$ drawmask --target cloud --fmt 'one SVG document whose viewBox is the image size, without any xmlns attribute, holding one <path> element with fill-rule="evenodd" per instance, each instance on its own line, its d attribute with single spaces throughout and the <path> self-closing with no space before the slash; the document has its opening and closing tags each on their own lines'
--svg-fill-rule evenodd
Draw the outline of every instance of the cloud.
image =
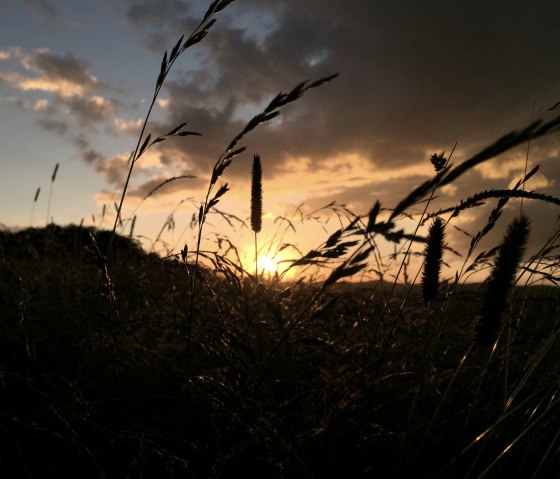
<svg viewBox="0 0 560 479">
<path fill-rule="evenodd" d="M 88 72 L 87 63 L 70 53 L 62 54 L 51 53 L 48 49 L 42 48 L 27 54 L 20 49 L 12 49 L 10 53 L 16 57 L 24 68 L 25 74 L 15 71 L 6 71 L 1 74 L 2 78 L 13 86 L 23 91 L 30 91 L 34 90 L 55 93 L 64 98 L 83 94 L 98 84 L 97 78 Z"/>
<path fill-rule="evenodd" d="M 36 10 L 41 14 L 51 19 L 58 16 L 58 11 L 52 3 L 47 0 L 22 0 L 27 4 Z"/>
<path fill-rule="evenodd" d="M 165 126 L 189 119 L 212 143 L 208 150 L 217 151 L 238 126 L 234 112 L 254 110 L 281 90 L 289 89 L 301 79 L 318 77 L 337 71 L 342 74 L 332 84 L 313 92 L 283 113 L 281 127 L 251 136 L 273 153 L 278 163 L 297 155 L 309 157 L 318 163 L 334 153 L 356 152 L 383 170 L 426 161 L 426 151 L 448 149 L 457 141 L 469 154 L 515 126 L 521 126 L 529 119 L 530 107 L 536 96 L 549 98 L 558 89 L 556 78 L 560 72 L 551 50 L 539 45 L 560 46 L 553 19 L 529 23 L 525 18 L 540 14 L 528 2 L 527 9 L 509 7 L 501 17 L 489 15 L 483 3 L 462 7 L 424 7 L 407 1 L 405 9 L 367 0 L 359 0 L 350 8 L 340 1 L 310 2 L 282 1 L 269 8 L 275 16 L 275 28 L 258 40 L 243 30 L 218 23 L 200 46 L 207 54 L 209 68 L 198 67 L 174 78 L 167 86 L 169 121 Z M 135 2 L 128 16 L 138 28 L 148 26 L 169 33 L 165 49 L 190 21 L 191 10 L 178 8 L 177 2 L 166 2 L 159 13 L 155 11 L 155 2 Z M 261 1 L 231 5 L 231 17 L 255 8 L 258 12 L 266 8 Z M 513 26 L 518 22 L 527 23 L 527 30 L 520 32 L 521 44 L 505 26 Z M 503 40 L 495 31 L 507 31 Z M 200 163 L 209 164 L 202 153 Z M 540 51 L 537 59 L 532 52 Z"/>
<path fill-rule="evenodd" d="M 136 120 L 127 120 L 120 118 L 113 118 L 113 124 L 117 131 L 121 133 L 124 133 L 132 135 L 138 135 L 143 121 L 142 117 Z"/>
<path fill-rule="evenodd" d="M 46 99 L 38 99 L 40 100 L 36 100 L 32 108 L 33 110 L 38 111 L 45 110 L 47 109 L 49 105 L 49 101 Z"/>
<path fill-rule="evenodd" d="M 169 99 L 157 99 L 156 102 L 159 107 L 163 109 L 167 108 L 169 105 Z"/>
<path fill-rule="evenodd" d="M 201 178 L 192 188 L 203 185 L 228 142 L 280 91 L 286 92 L 304 79 L 313 80 L 339 71 L 340 76 L 330 83 L 305 93 L 304 97 L 282 109 L 281 116 L 249 133 L 240 143 L 249 147 L 246 153 L 235 159 L 222 178 L 233 188 L 228 197 L 246 186 L 252 153 L 260 152 L 269 193 L 292 203 L 304 201 L 312 208 L 337 200 L 364 214 L 378 198 L 388 209 L 434 173 L 428 159 L 432 153 L 450 149 L 458 142 L 452 161 L 457 164 L 506 133 L 529 123 L 534 104 L 534 116 L 560 98 L 560 65 L 555 56 L 560 47 L 560 11 L 550 3 L 521 0 L 513 5 L 508 1 L 429 4 L 408 0 L 392 4 L 375 0 L 356 0 L 351 4 L 337 0 L 316 2 L 244 0 L 233 3 L 220 14 L 207 37 L 177 60 L 163 90 L 148 130 L 154 135 L 163 134 L 187 120 L 189 129 L 202 133 L 202 137 L 173 138 L 159 144 L 136 166 L 131 196 L 146 194 L 164 175 L 195 174 Z M 0 50 L 0 59 L 20 62 L 19 67 L 4 71 L 2 78 L 20 90 L 50 92 L 48 104 L 34 102 L 42 127 L 75 138 L 72 121 L 80 126 L 104 126 L 115 133 L 137 134 L 141 123 L 135 111 L 106 96 L 103 85 L 80 57 L 43 50 L 26 53 L 16 49 Z M 160 55 L 171 48 L 181 34 L 191 32 L 204 9 L 199 1 L 161 0 L 126 0 L 128 21 L 144 46 Z M 432 208 L 453 204 L 481 190 L 511 185 L 524 171 L 526 148 L 519 148 L 478 167 L 438 193 Z M 111 185 L 117 186 L 126 172 L 127 155 L 106 155 L 87 144 L 78 145 L 81 156 Z M 552 143 L 540 141 L 530 145 L 531 164 L 544 160 L 542 170 L 530 186 L 553 194 L 560 178 L 551 158 L 559 157 Z M 488 207 L 467 212 L 457 220 L 473 232 L 483 226 L 494 203 L 488 201 Z M 174 185 L 169 185 L 160 195 L 177 193 Z"/>
<path fill-rule="evenodd" d="M 201 132 L 203 137 L 174 139 L 155 146 L 169 174 L 197 174 L 201 179 L 191 185 L 195 192 L 203 186 L 223 149 L 253 115 L 259 112 L 280 91 L 286 92 L 302 80 L 313 80 L 339 71 L 339 77 L 284 108 L 279 117 L 249 133 L 240 143 L 249 147 L 246 153 L 235 159 L 222 178 L 232 189 L 226 198 L 235 203 L 246 189 L 252 152 L 262 155 L 265 197 L 273 197 L 279 208 L 304 202 L 311 211 L 335 200 L 364 215 L 378 198 L 384 208 L 391 208 L 434 173 L 429 157 L 433 152 L 450 151 L 457 142 L 452 161 L 457 165 L 513 129 L 524 127 L 535 116 L 558 100 L 560 68 L 554 53 L 560 49 L 560 11 L 547 4 L 523 0 L 513 6 L 504 0 L 489 4 L 477 1 L 465 5 L 420 3 L 410 0 L 394 4 L 373 0 L 357 0 L 351 4 L 335 0 L 317 2 L 248 0 L 234 3 L 223 12 L 205 40 L 178 59 L 162 91 L 163 108 L 151 131 L 161 134 L 187 120 L 190 129 Z M 147 48 L 160 54 L 171 48 L 177 38 L 194 26 L 198 2 L 166 2 L 133 1 L 128 11 L 128 19 Z M 436 193 L 429 210 L 452 206 L 481 190 L 509 187 L 524 172 L 526 145 L 487 162 Z M 528 187 L 554 196 L 558 183 L 558 170 L 548 158 L 556 157 L 553 143 L 543 140 L 530 145 L 530 165 L 546 160 Z M 473 234 L 483 228 L 497 200 L 490 200 L 482 207 L 464 212 L 452 223 Z M 542 231 L 555 216 L 554 208 L 532 201 L 524 206 L 534 216 L 534 232 Z M 511 199 L 497 228 L 484 239 L 483 247 L 498 244 L 506 224 L 519 210 L 520 201 Z M 140 175 L 131 192 L 140 198 L 162 178 L 145 173 Z M 471 239 L 451 226 L 447 238 L 460 251 L 467 251 Z M 179 192 L 172 185 L 158 194 L 163 198 Z M 530 241 L 533 249 L 540 240 L 538 232 Z M 420 214 L 424 203 L 410 210 Z"/>
<path fill-rule="evenodd" d="M 24 58 L 23 63 L 27 69 L 38 74 L 38 78 L 32 78 L 25 80 L 21 86 L 24 89 L 36 89 L 56 92 L 62 97 L 77 95 L 81 94 L 97 85 L 98 81 L 95 77 L 88 72 L 86 63 L 77 57 L 69 53 L 60 55 L 52 53 L 47 49 L 39 49 Z"/>
<path fill-rule="evenodd" d="M 157 202 L 156 209 L 161 209 L 169 208 L 169 205 L 187 197 L 194 198 L 194 194 L 199 192 L 205 186 L 203 182 L 195 178 L 180 178 L 172 182 L 165 183 L 169 178 L 168 176 L 156 175 L 151 176 L 148 180 L 131 188 L 127 193 L 127 198 L 139 201 L 143 199 L 152 192 Z M 157 188 L 157 192 L 153 191 Z M 162 204 L 166 205 L 162 208 Z"/>
<path fill-rule="evenodd" d="M 127 10 L 127 19 L 135 28 L 139 38 L 149 49 L 158 53 L 168 47 L 169 40 L 170 36 L 175 36 L 176 32 L 180 32 L 173 41 L 175 41 L 186 31 L 192 31 L 200 20 L 190 14 L 193 8 L 191 3 L 178 0 L 144 0 L 142 1 L 133 1 Z"/>
<path fill-rule="evenodd" d="M 100 96 L 96 95 L 86 98 L 75 95 L 68 97 L 61 97 L 59 100 L 68 110 L 71 115 L 78 119 L 81 124 L 84 125 L 96 122 L 100 122 L 109 118 L 115 110 L 115 103 Z"/>
<path fill-rule="evenodd" d="M 120 185 L 128 169 L 128 157 L 121 155 L 111 158 L 106 158 L 98 152 L 94 150 L 86 150 L 84 153 L 84 159 L 95 166 L 96 171 L 105 178 L 108 183 L 112 185 Z"/>
<path fill-rule="evenodd" d="M 110 157 L 101 152 L 91 145 L 87 139 L 82 136 L 73 137 L 73 142 L 80 152 L 82 160 L 89 165 L 112 186 L 116 186 L 120 187 L 128 170 L 128 156 L 120 155 Z"/>
<path fill-rule="evenodd" d="M 63 136 L 67 134 L 69 130 L 69 126 L 67 122 L 61 120 L 57 120 L 47 117 L 42 117 L 37 120 L 38 123 L 44 130 L 56 133 Z"/>
<path fill-rule="evenodd" d="M 122 101 L 105 97 L 102 92 L 109 89 L 108 85 L 100 82 L 89 70 L 87 63 L 75 55 L 70 53 L 60 54 L 43 48 L 28 52 L 21 48 L 17 47 L 6 50 L 6 58 L 12 62 L 0 72 L 0 78 L 22 92 L 32 92 L 51 97 L 28 100 L 34 97 L 23 94 L 17 103 L 20 107 L 36 113 L 36 122 L 43 129 L 67 138 L 76 143 L 75 137 L 81 134 L 79 130 L 87 127 L 88 134 L 95 134 L 101 131 L 111 134 L 120 133 L 111 123 L 112 117 L 126 108 Z M 118 123 L 121 128 L 132 127 L 132 124 Z"/>
</svg>

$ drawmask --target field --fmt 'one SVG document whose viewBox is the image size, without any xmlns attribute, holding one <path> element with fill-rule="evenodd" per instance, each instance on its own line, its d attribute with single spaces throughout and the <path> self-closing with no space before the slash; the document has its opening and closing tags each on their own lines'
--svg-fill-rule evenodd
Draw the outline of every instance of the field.
<svg viewBox="0 0 560 479">
<path fill-rule="evenodd" d="M 465 287 L 425 305 L 418 288 L 397 287 L 392 294 L 379 283 L 339 283 L 326 290 L 312 283 L 255 285 L 248 277 L 234 281 L 203 267 L 191 316 L 189 282 L 194 270 L 179 259 L 163 259 L 142 252 L 131 239 L 118 236 L 111 264 L 111 290 L 107 289 L 88 229 L 51 227 L 1 234 L 0 250 L 4 259 L 0 275 L 1 327 L 2 468 L 7 477 L 338 477 L 483 477 L 557 477 L 558 451 L 559 296 L 557 288 L 544 286 L 514 289 L 497 348 L 493 351 L 473 341 L 475 321 L 480 311 L 481 284 Z M 100 248 L 111 233 L 97 234 Z"/>
<path fill-rule="evenodd" d="M 133 233 L 135 218 L 122 218 L 129 180 L 137 162 L 148 149 L 172 137 L 194 135 L 183 122 L 163 136 L 148 135 L 149 109 L 129 163 L 128 178 L 120 197 L 112 232 L 75 225 L 0 231 L 0 476 L 9 478 L 30 477 L 332 478 L 345 477 L 414 478 L 558 478 L 560 469 L 560 259 L 560 224 L 558 219 L 536 253 L 525 254 L 532 221 L 521 212 L 507 225 L 501 216 L 516 201 L 536 201 L 559 207 L 560 199 L 524 188 L 539 166 L 527 171 L 512 188 L 481 191 L 446 209 L 434 211 L 431 203 L 440 188 L 454 183 L 466 172 L 512 148 L 559 131 L 560 115 L 504 136 L 461 164 L 453 165 L 442 151 L 430 158 L 434 175 L 390 208 L 377 202 L 365 215 L 340 209 L 340 227 L 287 265 L 293 274 L 280 277 L 249 269 L 235 256 L 235 249 L 213 251 L 202 248 L 208 217 L 227 196 L 228 185 L 218 186 L 229 165 L 246 150 L 245 137 L 309 91 L 337 78 L 334 74 L 278 94 L 227 146 L 210 172 L 207 192 L 191 222 L 196 242 L 164 256 L 143 250 Z M 442 280 L 445 257 L 455 246 L 446 243 L 446 232 L 466 210 L 491 206 L 486 226 L 471 237 L 470 248 L 459 253 L 464 263 L 460 271 Z M 163 58 L 151 106 L 180 54 L 204 39 L 216 15 L 232 1 L 214 0 L 198 28 L 187 38 L 182 37 Z M 257 154 L 253 159 L 250 225 L 258 254 L 262 223 L 262 168 Z M 389 269 L 381 269 L 380 240 L 398 246 Z M 408 278 L 407 266 L 412 256 L 422 262 L 422 275 Z M 481 240 L 497 230 L 503 238 L 492 247 L 481 251 Z M 490 272 L 484 283 L 468 284 L 469 274 L 482 268 Z M 369 267 L 377 270 L 377 281 L 358 279 Z M 417 225 L 407 232 L 400 225 L 404 219 Z"/>
</svg>

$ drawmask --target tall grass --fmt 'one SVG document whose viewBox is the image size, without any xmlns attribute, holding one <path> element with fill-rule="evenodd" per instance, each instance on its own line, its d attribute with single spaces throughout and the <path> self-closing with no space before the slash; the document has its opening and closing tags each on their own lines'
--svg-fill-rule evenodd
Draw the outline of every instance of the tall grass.
<svg viewBox="0 0 560 479">
<path fill-rule="evenodd" d="M 482 301 L 482 313 L 477 325 L 476 338 L 484 347 L 492 347 L 497 339 L 509 294 L 514 282 L 516 273 L 523 255 L 524 248 L 528 238 L 529 227 L 527 218 L 522 216 L 510 225 L 503 241 L 499 248 L 495 264 L 486 286 Z"/>
<path fill-rule="evenodd" d="M 430 227 L 428 236 L 426 242 L 422 281 L 422 295 L 424 302 L 428 303 L 436 298 L 440 279 L 440 273 L 443 254 L 444 226 L 442 220 L 436 218 Z"/>
<path fill-rule="evenodd" d="M 153 140 L 146 130 L 153 105 L 176 59 L 207 35 L 217 14 L 233 2 L 214 0 L 196 29 L 164 55 L 151 102 L 130 163 L 111 232 L 55 225 L 13 233 L 0 231 L 0 398 L 4 407 L 0 420 L 0 472 L 6 477 L 407 477 L 411 478 L 554 477 L 558 469 L 560 298 L 558 293 L 560 232 L 558 221 L 532 257 L 523 257 L 530 219 L 521 216 L 508 227 L 502 244 L 490 244 L 489 232 L 502 226 L 502 215 L 510 201 L 538 201 L 557 206 L 560 199 L 524 189 L 538 167 L 526 173 L 512 188 L 477 192 L 455 204 L 435 209 L 431 203 L 443 186 L 460 182 L 462 174 L 516 146 L 559 131 L 560 116 L 533 122 L 522 130 L 508 134 L 456 166 L 441 152 L 425 160 L 436 173 L 392 206 L 376 201 L 366 213 L 356 213 L 334 202 L 306 216 L 300 207 L 293 216 L 278 217 L 272 241 L 279 250 L 293 252 L 282 273 L 273 278 L 259 277 L 257 232 L 260 240 L 268 233 L 262 223 L 262 168 L 258 155 L 253 156 L 250 223 L 216 207 L 227 199 L 228 183 L 219 184 L 233 161 L 245 153 L 248 133 L 280 114 L 281 109 L 336 76 L 299 84 L 287 93 L 280 93 L 226 145 L 209 173 L 208 186 L 188 226 L 194 231 L 192 243 L 164 257 L 141 251 L 132 234 L 142 215 L 136 211 L 127 219 L 123 207 L 134 166 L 145 151 L 172 136 L 193 136 L 184 123 Z M 252 230 L 255 242 L 255 282 L 227 233 L 216 233 L 216 249 L 202 249 L 201 242 L 210 213 Z M 328 212 L 339 223 L 309 251 L 301 251 L 287 239 L 300 220 L 321 222 Z M 473 236 L 466 251 L 455 252 L 449 233 L 465 210 L 489 208 L 486 224 Z M 492 267 L 484 285 L 464 284 L 471 272 Z M 455 272 L 443 263 L 447 254 L 461 253 L 464 264 Z M 423 256 L 424 264 L 415 276 L 406 270 L 415 256 Z M 161 229 L 175 228 L 174 209 Z M 127 237 L 116 234 L 119 223 L 130 226 Z M 396 246 L 389 256 L 379 247 L 385 241 Z M 415 221 L 411 232 L 400 226 L 404 218 Z M 318 270 L 325 274 L 320 280 L 302 279 Z M 178 176 L 164 181 L 144 197 L 148 197 Z M 538 280 L 550 286 L 529 287 Z M 371 271 L 378 281 L 368 281 Z"/>
<path fill-rule="evenodd" d="M 56 178 L 59 167 L 59 163 L 56 163 L 51 177 L 51 181 L 49 191 L 48 202 L 47 207 L 46 220 L 45 224 L 49 224 L 50 213 L 52 197 L 53 188 Z"/>
<path fill-rule="evenodd" d="M 255 278 L 258 283 L 258 253 L 257 234 L 261 231 L 262 225 L 262 167 L 260 157 L 257 153 L 253 159 L 251 175 L 251 228 L 254 233 L 255 259 Z"/>
</svg>

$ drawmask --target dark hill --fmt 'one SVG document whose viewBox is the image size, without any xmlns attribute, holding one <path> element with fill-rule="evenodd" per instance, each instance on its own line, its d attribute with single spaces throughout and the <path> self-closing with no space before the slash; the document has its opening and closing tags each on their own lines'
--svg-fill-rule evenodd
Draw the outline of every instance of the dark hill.
<svg viewBox="0 0 560 479">
<path fill-rule="evenodd" d="M 44 228 L 29 228 L 16 232 L 0 231 L 0 258 L 24 259 L 51 259 L 71 256 L 80 257 L 89 252 L 93 245 L 91 236 L 93 236 L 102 254 L 106 253 L 111 235 L 110 231 L 72 225 L 63 227 L 52 224 Z M 114 235 L 113 250 L 116 255 L 124 259 L 135 261 L 141 260 L 146 255 L 137 241 L 129 237 Z"/>
</svg>

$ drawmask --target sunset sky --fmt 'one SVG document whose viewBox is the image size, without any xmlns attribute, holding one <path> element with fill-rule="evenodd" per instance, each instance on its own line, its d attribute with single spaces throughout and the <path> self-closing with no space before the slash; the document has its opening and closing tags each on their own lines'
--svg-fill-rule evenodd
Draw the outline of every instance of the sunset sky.
<svg viewBox="0 0 560 479">
<path fill-rule="evenodd" d="M 248 148 L 221 177 L 231 187 L 217 207 L 246 221 L 249 215 L 250 170 L 253 153 L 259 153 L 263 162 L 264 212 L 262 243 L 274 238 L 296 243 L 302 251 L 319 245 L 337 223 L 333 216 L 323 228 L 324 216 L 303 221 L 292 212 L 301 204 L 305 214 L 335 201 L 357 214 L 366 214 L 378 198 L 384 208 L 392 208 L 414 187 L 435 174 L 428 158 L 433 153 L 455 149 L 452 159 L 455 165 L 510 131 L 526 126 L 534 118 L 560 114 L 560 108 L 546 111 L 560 100 L 560 5 L 557 0 L 434 1 L 320 0 L 237 0 L 220 13 L 207 38 L 179 57 L 160 95 L 147 130 L 157 137 L 183 122 L 202 135 L 174 138 L 153 147 L 136 164 L 122 217 L 129 218 L 138 206 L 135 233 L 154 240 L 172 211 L 175 227 L 162 236 L 170 246 L 194 245 L 189 223 L 204 197 L 212 167 L 231 139 L 280 91 L 287 92 L 302 80 L 313 80 L 338 72 L 340 76 L 282 109 L 280 116 L 247 135 L 240 144 Z M 12 228 L 30 226 L 45 225 L 51 177 L 56 163 L 60 165 L 52 193 L 50 215 L 57 224 L 81 223 L 100 226 L 103 204 L 107 205 L 103 227 L 111 227 L 126 172 L 126 164 L 151 100 L 163 53 L 198 24 L 210 2 L 201 0 L 0 0 L 0 160 L 1 166 L 0 223 Z M 523 173 L 528 147 L 523 145 L 475 169 L 439 192 L 433 208 L 453 205 L 478 191 L 511 186 Z M 529 166 L 542 165 L 527 189 L 558 196 L 560 176 L 560 134 L 529 144 Z M 532 222 L 531 249 L 542 245 L 558 217 L 558 207 L 533 202 L 523 205 Z M 212 217 L 206 231 L 233 237 L 242 250 L 252 244 L 251 232 L 236 225 L 236 234 L 219 217 Z M 484 225 L 495 201 L 459 217 L 453 224 L 473 234 Z M 485 247 L 495 246 L 510 218 L 519 211 L 519 201 L 511 201 L 497 234 L 489 236 Z M 451 227 L 446 240 L 456 250 L 465 251 L 470 239 Z M 142 198 L 163 180 L 180 174 L 198 177 L 169 183 L 138 207 Z M 283 233 L 286 222 L 273 221 L 281 216 L 292 218 L 298 234 Z M 33 199 L 38 186 L 42 190 L 33 212 Z"/>
</svg>

